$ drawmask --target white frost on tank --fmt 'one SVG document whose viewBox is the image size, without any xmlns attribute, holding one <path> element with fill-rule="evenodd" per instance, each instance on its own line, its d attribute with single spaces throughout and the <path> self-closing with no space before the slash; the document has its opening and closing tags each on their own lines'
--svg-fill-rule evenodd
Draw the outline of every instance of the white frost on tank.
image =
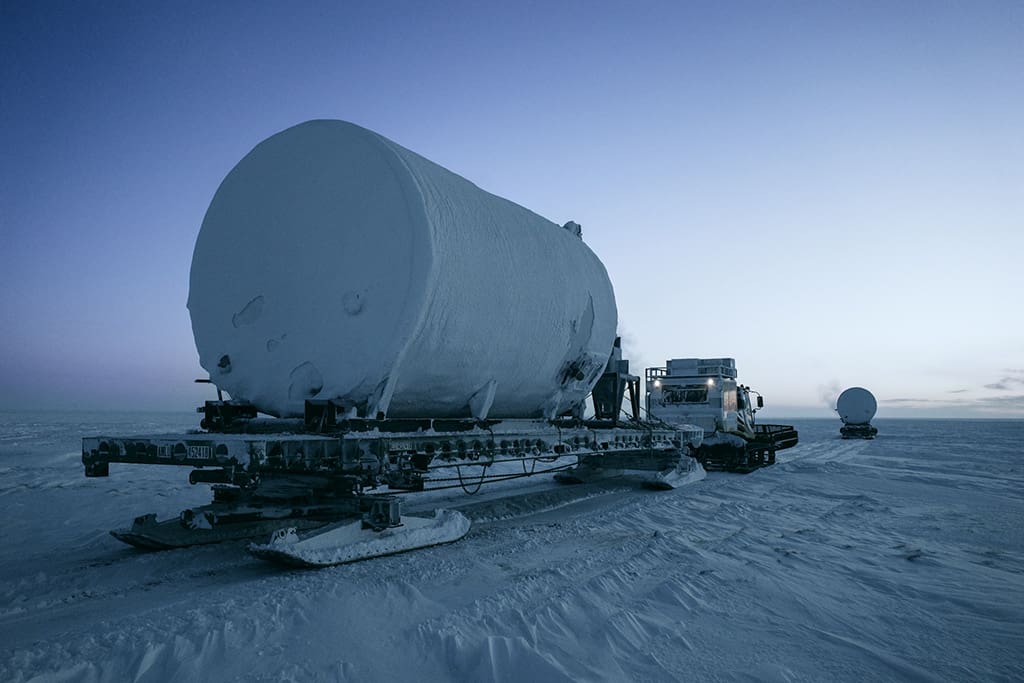
<svg viewBox="0 0 1024 683">
<path fill-rule="evenodd" d="M 292 127 L 258 144 L 224 179 L 207 212 L 195 246 L 190 279 L 189 306 L 199 358 L 214 382 L 234 398 L 252 401 L 261 412 L 279 416 L 301 416 L 306 398 L 339 399 L 360 407 L 363 414 L 397 417 L 539 417 L 562 413 L 586 397 L 607 362 L 615 334 L 617 318 L 613 290 L 603 264 L 583 242 L 579 226 L 571 222 L 562 227 L 493 194 L 373 132 L 346 122 L 318 120 Z"/>
</svg>

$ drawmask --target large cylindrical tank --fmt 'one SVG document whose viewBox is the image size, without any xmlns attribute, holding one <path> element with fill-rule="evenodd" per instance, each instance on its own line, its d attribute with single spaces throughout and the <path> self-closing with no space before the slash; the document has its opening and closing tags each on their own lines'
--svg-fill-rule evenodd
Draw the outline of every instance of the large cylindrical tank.
<svg viewBox="0 0 1024 683">
<path fill-rule="evenodd" d="M 371 131 L 343 121 L 314 120 L 287 129 L 260 143 L 231 170 L 216 192 L 202 224 L 193 255 L 188 306 L 201 363 L 215 384 L 236 399 L 250 400 L 262 412 L 277 416 L 301 416 L 306 398 L 336 399 L 371 417 L 537 417 L 558 415 L 583 399 L 599 377 L 611 353 L 617 322 L 614 294 L 605 267 L 576 233 L 481 189 L 465 179 Z"/>
<path fill-rule="evenodd" d="M 859 387 L 847 388 L 837 399 L 837 410 L 843 423 L 849 425 L 867 425 L 876 413 L 877 405 L 875 397 L 866 389 Z"/>
</svg>

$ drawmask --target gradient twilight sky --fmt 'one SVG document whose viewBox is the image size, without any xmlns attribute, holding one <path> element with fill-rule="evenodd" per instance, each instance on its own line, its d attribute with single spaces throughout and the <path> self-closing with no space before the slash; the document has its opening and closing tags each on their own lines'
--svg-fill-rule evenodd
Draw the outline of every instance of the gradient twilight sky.
<svg viewBox="0 0 1024 683">
<path fill-rule="evenodd" d="M 293 124 L 319 117 L 356 122 L 553 221 L 582 223 L 585 240 L 604 262 L 615 286 L 625 350 L 635 372 L 673 357 L 736 357 L 741 379 L 766 395 L 766 416 L 833 415 L 828 406 L 843 387 L 864 385 L 879 398 L 879 416 L 1024 416 L 1024 2 L 306 2 L 0 2 L 0 408 L 190 409 L 213 392 L 191 381 L 207 375 L 198 365 L 186 303 L 191 252 L 206 209 L 223 176 L 259 141 Z"/>
</svg>

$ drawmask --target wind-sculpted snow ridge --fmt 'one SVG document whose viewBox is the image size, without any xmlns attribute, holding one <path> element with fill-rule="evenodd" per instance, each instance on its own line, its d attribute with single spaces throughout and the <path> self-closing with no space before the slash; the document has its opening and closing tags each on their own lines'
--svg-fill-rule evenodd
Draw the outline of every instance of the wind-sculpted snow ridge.
<svg viewBox="0 0 1024 683">
<path fill-rule="evenodd" d="M 178 471 L 123 468 L 79 488 L 11 489 L 2 500 L 16 522 L 0 551 L 0 680 L 151 681 L 162 680 L 495 681 L 750 680 L 784 681 L 943 680 L 1023 680 L 1024 639 L 1024 476 L 1019 463 L 1021 422 L 881 421 L 879 438 L 863 442 L 840 441 L 837 420 L 800 423 L 801 445 L 780 454 L 778 465 L 741 476 L 714 472 L 694 485 L 661 493 L 607 483 L 567 488 L 524 479 L 522 498 L 546 509 L 532 514 L 523 504 L 448 493 L 475 522 L 466 537 L 454 544 L 315 571 L 284 571 L 245 555 L 243 542 L 149 554 L 122 547 L 104 531 L 121 525 L 163 487 L 168 506 L 202 488 L 175 487 Z M 81 477 L 59 457 L 38 465 L 39 450 L 20 439 L 18 448 L 0 445 L 0 464 L 25 481 Z M 66 443 L 57 453 L 74 451 L 77 432 L 51 425 L 40 441 Z M 115 491 L 131 510 L 91 505 Z"/>
</svg>

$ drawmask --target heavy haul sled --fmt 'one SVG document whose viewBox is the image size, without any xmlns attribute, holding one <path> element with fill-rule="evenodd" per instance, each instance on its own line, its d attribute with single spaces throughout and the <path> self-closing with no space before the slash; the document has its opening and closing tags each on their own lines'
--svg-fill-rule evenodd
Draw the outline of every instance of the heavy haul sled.
<svg viewBox="0 0 1024 683">
<path fill-rule="evenodd" d="M 304 419 L 261 418 L 251 403 L 223 399 L 204 403 L 201 429 L 191 433 L 125 437 L 99 436 L 82 439 L 86 477 L 109 476 L 111 463 L 189 466 L 191 484 L 212 484 L 213 500 L 209 505 L 183 510 L 178 517 L 159 521 L 154 514 L 139 515 L 130 527 L 110 532 L 119 540 L 144 549 L 165 549 L 263 536 L 270 541 L 250 545 L 250 552 L 265 559 L 300 566 L 326 566 L 456 541 L 469 530 L 469 521 L 457 511 L 437 510 L 428 515 L 403 515 L 403 502 L 417 492 L 457 488 L 473 494 L 484 484 L 521 477 L 553 474 L 567 484 L 607 477 L 631 477 L 652 488 L 672 488 L 700 469 L 690 455 L 700 444 L 702 431 L 695 427 L 669 427 L 640 420 L 635 399 L 631 416 L 621 418 L 622 389 L 629 386 L 631 397 L 637 397 L 637 378 L 627 374 L 628 362 L 615 359 L 596 385 L 595 415 L 588 420 L 570 414 L 550 420 L 448 419 L 371 419 L 351 417 L 349 408 L 332 400 L 306 400 Z"/>
<path fill-rule="evenodd" d="M 699 358 L 670 359 L 664 367 L 646 369 L 647 413 L 669 424 L 691 424 L 701 427 L 704 433 L 702 444 L 695 450 L 694 456 L 707 470 L 723 470 L 746 473 L 775 463 L 776 452 L 798 445 L 798 433 L 792 425 L 755 424 L 755 412 L 764 406 L 763 396 L 738 382 L 734 358 L 697 359 Z"/>
</svg>

